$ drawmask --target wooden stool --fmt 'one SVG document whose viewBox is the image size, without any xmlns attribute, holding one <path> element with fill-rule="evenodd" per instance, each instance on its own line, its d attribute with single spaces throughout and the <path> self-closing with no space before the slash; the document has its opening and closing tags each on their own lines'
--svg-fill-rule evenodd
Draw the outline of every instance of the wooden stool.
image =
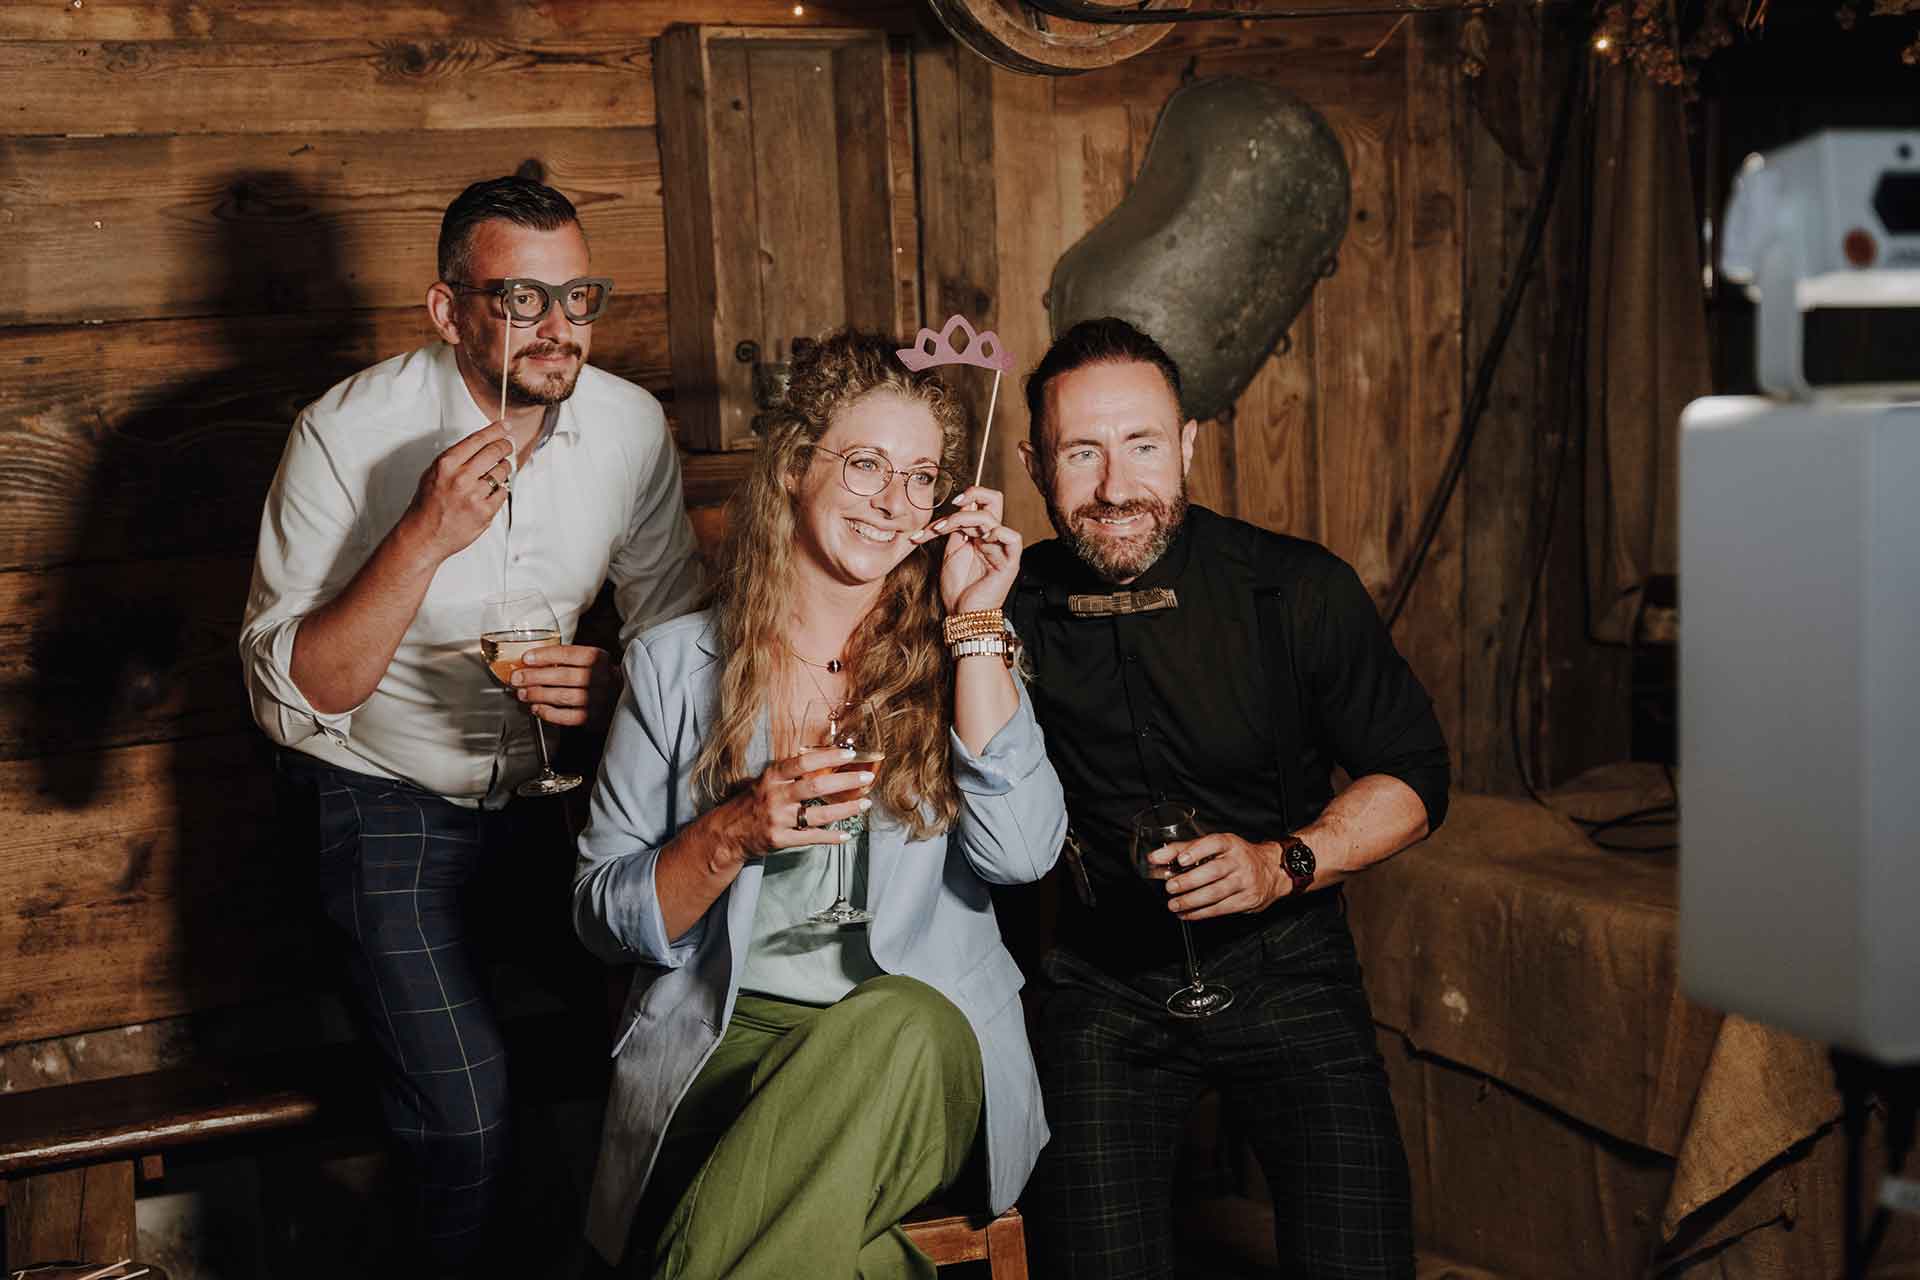
<svg viewBox="0 0 1920 1280">
<path fill-rule="evenodd" d="M 1028 1274 L 1023 1221 L 1017 1205 L 990 1221 L 978 1216 L 950 1213 L 945 1207 L 929 1203 L 900 1225 L 910 1240 L 938 1266 L 986 1259 L 993 1280 L 1027 1280 Z"/>
</svg>

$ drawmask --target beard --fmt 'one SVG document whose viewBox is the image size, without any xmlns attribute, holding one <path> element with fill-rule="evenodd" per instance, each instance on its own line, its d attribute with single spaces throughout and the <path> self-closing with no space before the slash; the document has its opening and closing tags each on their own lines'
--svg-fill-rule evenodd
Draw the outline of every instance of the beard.
<svg viewBox="0 0 1920 1280">
<path fill-rule="evenodd" d="M 561 403 L 570 397 L 574 390 L 583 364 L 581 347 L 573 343 L 543 343 L 530 344 L 514 355 L 510 363 L 507 382 L 507 403 L 513 407 L 547 406 Z M 569 368 L 550 371 L 531 378 L 526 374 L 522 361 L 530 356 L 548 356 L 570 355 L 577 361 Z"/>
<path fill-rule="evenodd" d="M 1061 509 L 1049 494 L 1047 503 L 1050 520 L 1056 532 L 1100 578 L 1119 585 L 1141 575 L 1162 556 L 1184 521 L 1189 503 L 1184 476 L 1178 492 L 1171 500 L 1144 498 L 1117 505 L 1094 501 L 1083 504 L 1070 513 Z M 1122 539 L 1095 532 L 1096 522 L 1104 518 L 1124 518 L 1143 514 L 1152 517 L 1151 527 Z"/>
</svg>

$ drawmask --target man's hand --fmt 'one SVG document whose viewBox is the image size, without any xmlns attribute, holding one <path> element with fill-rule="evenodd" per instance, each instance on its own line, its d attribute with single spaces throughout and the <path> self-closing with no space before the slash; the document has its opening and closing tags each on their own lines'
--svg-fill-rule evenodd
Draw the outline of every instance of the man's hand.
<svg viewBox="0 0 1920 1280">
<path fill-rule="evenodd" d="M 1148 854 L 1149 863 L 1168 872 L 1166 884 L 1172 910 L 1187 921 L 1203 920 L 1232 914 L 1257 913 L 1292 891 L 1292 882 L 1282 867 L 1280 845 L 1271 843 L 1253 844 L 1232 833 L 1211 833 L 1190 841 L 1171 843 Z"/>
<path fill-rule="evenodd" d="M 414 497 L 402 519 L 436 565 L 472 544 L 483 533 L 507 498 L 514 447 L 504 423 L 496 421 L 453 444 L 436 458 L 422 474 Z"/>
<path fill-rule="evenodd" d="M 603 724 L 611 711 L 616 685 L 613 659 L 604 649 L 581 645 L 549 645 L 527 651 L 511 679 L 520 701 L 528 705 L 530 712 L 549 724 L 572 727 L 590 723 Z"/>
</svg>

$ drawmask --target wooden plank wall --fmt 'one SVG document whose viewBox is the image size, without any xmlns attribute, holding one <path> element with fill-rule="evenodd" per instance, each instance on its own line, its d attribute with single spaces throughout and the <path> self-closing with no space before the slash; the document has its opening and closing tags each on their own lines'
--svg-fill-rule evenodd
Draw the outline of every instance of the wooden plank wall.
<svg viewBox="0 0 1920 1280">
<path fill-rule="evenodd" d="M 795 11 L 791 0 L 497 3 L 493 0 L 91 0 L 0 4 L 0 263 L 12 285 L 0 300 L 0 812 L 0 1043 L 148 1019 L 269 991 L 298 977 L 304 911 L 270 827 L 272 799 L 266 752 L 246 713 L 234 644 L 263 497 L 295 410 L 343 376 L 431 337 L 421 309 L 443 207 L 467 182 L 527 167 L 576 200 L 600 270 L 617 278 L 616 305 L 596 329 L 595 361 L 664 395 L 668 387 L 662 194 L 650 69 L 652 37 L 676 21 L 879 27 L 903 38 L 917 27 L 912 4 L 854 0 Z M 731 479 L 727 466 L 689 459 L 690 497 L 711 502 Z M 910 136 L 908 59 L 902 43 L 892 78 L 900 141 Z"/>
<path fill-rule="evenodd" d="M 1272 81 L 1326 116 L 1346 150 L 1352 174 L 1352 216 L 1336 274 L 1321 284 L 1291 330 L 1292 348 L 1267 360 L 1229 419 L 1203 424 L 1191 481 L 1193 500 L 1273 529 L 1321 541 L 1352 563 L 1378 599 L 1390 589 L 1454 437 L 1460 410 L 1464 201 L 1457 155 L 1459 114 L 1455 18 L 1431 15 L 1411 20 L 1334 18 L 1256 25 L 1210 24 L 1174 35 L 1151 53 L 1104 71 L 1055 80 L 994 73 L 991 114 L 998 176 L 996 330 L 1029 368 L 1049 340 L 1043 293 L 1056 258 L 1122 199 L 1140 165 L 1159 110 L 1184 78 L 1231 74 Z M 1462 744 L 1465 682 L 1461 621 L 1464 504 L 1454 504 L 1395 637 L 1434 697 L 1451 743 Z M 1008 492 L 1012 518 L 1030 538 L 1050 533 L 1042 504 L 1021 469 L 1015 449 L 1027 423 L 1018 399 L 997 430 L 992 463 Z"/>
<path fill-rule="evenodd" d="M 135 0 L 0 5 L 0 241 L 12 288 L 0 297 L 0 805 L 0 1043 L 159 1017 L 272 989 L 307 944 L 273 836 L 265 751 L 243 705 L 233 642 L 263 494 L 295 410 L 335 380 L 428 336 L 420 308 L 442 207 L 466 181 L 531 165 L 577 199 L 597 260 L 621 287 L 596 336 L 595 360 L 665 395 L 668 390 L 664 237 L 648 41 L 673 21 L 870 26 L 893 32 L 896 157 L 911 132 L 916 169 L 896 172 L 896 221 L 910 260 L 901 295 L 938 321 L 957 309 L 996 329 L 1028 368 L 1048 342 L 1043 295 L 1055 259 L 1127 193 L 1161 106 L 1185 77 L 1240 73 L 1286 86 L 1328 116 L 1353 164 L 1353 218 L 1340 262 L 1228 419 L 1204 425 L 1193 489 L 1215 509 L 1327 543 L 1382 597 L 1401 564 L 1458 426 L 1463 362 L 1478 350 L 1538 167 L 1499 148 L 1458 70 L 1460 15 L 1196 26 L 1133 62 L 1077 78 L 1016 77 L 927 32 L 913 4 L 851 0 L 793 15 L 791 1 L 201 0 L 192 6 Z M 1396 637 L 1437 701 L 1463 783 L 1511 789 L 1503 686 L 1517 633 L 1554 370 L 1537 362 L 1547 323 L 1537 314 L 1517 339 L 1469 482 L 1454 501 Z M 1530 727 L 1544 722 L 1559 690 L 1584 688 L 1568 610 L 1550 593 L 1548 638 L 1522 674 Z M 1008 384 L 989 464 L 1023 533 L 1044 536 L 1047 521 L 1014 453 L 1026 421 L 1017 383 Z M 690 501 L 713 502 L 735 471 L 723 460 L 688 457 Z M 123 962 L 101 968 L 95 943 L 132 937 Z M 1518 48 L 1540 37 L 1524 25 L 1507 33 Z"/>
</svg>

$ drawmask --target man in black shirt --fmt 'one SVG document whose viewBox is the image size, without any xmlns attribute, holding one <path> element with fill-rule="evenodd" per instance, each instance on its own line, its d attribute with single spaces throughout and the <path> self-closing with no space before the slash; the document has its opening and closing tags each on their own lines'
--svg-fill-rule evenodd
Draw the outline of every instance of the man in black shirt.
<svg viewBox="0 0 1920 1280">
<path fill-rule="evenodd" d="M 1027 383 L 1032 433 L 1020 449 L 1060 538 L 1030 548 L 1009 612 L 1035 667 L 1031 693 L 1069 801 L 1071 893 L 1063 893 L 1057 945 L 1043 964 L 1047 985 L 1035 1043 L 1053 1136 L 1026 1196 L 1041 1274 L 1069 1279 L 1173 1276 L 1172 1176 L 1186 1116 L 1204 1087 L 1221 1091 L 1226 1124 L 1248 1139 L 1273 1191 L 1280 1262 L 1287 1277 L 1411 1277 L 1414 1269 L 1407 1167 L 1338 885 L 1348 876 L 1422 838 L 1444 819 L 1450 765 L 1429 698 L 1397 652 L 1356 574 L 1326 549 L 1187 505 L 1185 478 L 1198 426 L 1180 411 L 1178 369 L 1158 345 L 1122 320 L 1078 324 L 1054 344 Z M 1132 814 L 1161 801 L 1191 806 L 1204 834 L 1150 855 L 1161 880 L 1136 877 L 1127 858 Z M 1233 1002 L 1201 1020 L 1174 1018 L 1164 1001 L 1187 982 L 1177 918 L 1189 921 L 1204 979 L 1231 988 Z M 1336 765 L 1353 780 L 1335 794 Z"/>
</svg>

